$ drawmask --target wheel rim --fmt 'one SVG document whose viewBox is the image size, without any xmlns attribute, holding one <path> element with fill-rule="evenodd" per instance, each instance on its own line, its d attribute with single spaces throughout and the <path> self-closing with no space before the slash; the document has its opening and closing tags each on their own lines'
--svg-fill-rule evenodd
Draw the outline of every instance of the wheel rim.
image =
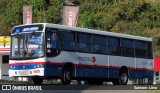
<svg viewBox="0 0 160 93">
<path fill-rule="evenodd" d="M 67 70 L 64 70 L 63 74 L 62 83 L 65 84 L 70 84 L 71 80 L 71 72 L 70 71 L 66 69 Z"/>
<path fill-rule="evenodd" d="M 122 73 L 120 79 L 120 80 L 122 84 L 126 84 L 128 78 L 126 74 L 127 73 Z"/>
<path fill-rule="evenodd" d="M 65 74 L 65 78 L 68 80 L 70 80 L 71 79 L 71 75 L 70 71 L 67 71 Z"/>
</svg>

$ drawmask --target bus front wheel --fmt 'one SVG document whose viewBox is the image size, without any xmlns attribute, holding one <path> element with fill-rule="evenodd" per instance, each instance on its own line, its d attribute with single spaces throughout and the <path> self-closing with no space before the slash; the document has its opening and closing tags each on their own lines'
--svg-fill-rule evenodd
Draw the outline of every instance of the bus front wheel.
<svg viewBox="0 0 160 93">
<path fill-rule="evenodd" d="M 62 76 L 61 80 L 62 84 L 67 85 L 68 83 L 69 85 L 71 81 L 72 71 L 72 70 L 67 67 L 66 66 L 62 72 Z"/>
<path fill-rule="evenodd" d="M 43 79 L 38 77 L 34 77 L 33 79 L 32 77 L 33 83 L 38 85 L 42 84 L 43 80 Z"/>
</svg>

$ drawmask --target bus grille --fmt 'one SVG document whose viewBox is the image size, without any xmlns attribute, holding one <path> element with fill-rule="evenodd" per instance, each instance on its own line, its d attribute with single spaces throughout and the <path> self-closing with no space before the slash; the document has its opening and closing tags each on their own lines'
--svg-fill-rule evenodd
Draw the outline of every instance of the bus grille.
<svg viewBox="0 0 160 93">
<path fill-rule="evenodd" d="M 18 74 L 24 76 L 29 75 L 29 71 L 18 71 Z"/>
</svg>

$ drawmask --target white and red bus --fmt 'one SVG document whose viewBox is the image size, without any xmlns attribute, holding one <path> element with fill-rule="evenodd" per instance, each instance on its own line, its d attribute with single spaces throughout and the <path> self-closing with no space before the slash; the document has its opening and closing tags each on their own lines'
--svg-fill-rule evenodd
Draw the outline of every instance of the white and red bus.
<svg viewBox="0 0 160 93">
<path fill-rule="evenodd" d="M 82 28 L 65 26 L 63 25 L 52 24 L 46 23 L 35 23 L 35 24 L 15 26 L 12 31 L 11 36 L 11 47 L 9 65 L 10 66 L 9 71 L 9 76 L 14 77 L 32 77 L 34 84 L 41 84 L 43 81 L 43 79 L 60 78 L 63 84 L 70 84 L 71 80 L 83 80 L 88 81 L 89 84 L 101 84 L 105 81 L 111 81 L 114 85 L 120 84 L 124 85 L 128 83 L 128 79 L 137 79 L 139 80 L 147 78 L 149 81 L 153 81 L 153 69 L 154 65 L 153 60 L 153 54 L 152 39 L 150 38 L 135 36 L 103 31 Z"/>
</svg>

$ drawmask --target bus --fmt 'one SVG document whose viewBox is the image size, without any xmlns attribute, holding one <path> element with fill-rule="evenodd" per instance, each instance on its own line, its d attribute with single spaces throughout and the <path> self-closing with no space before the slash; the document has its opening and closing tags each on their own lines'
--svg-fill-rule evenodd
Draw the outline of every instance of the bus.
<svg viewBox="0 0 160 93">
<path fill-rule="evenodd" d="M 9 64 L 9 77 L 27 77 L 32 78 L 34 84 L 42 84 L 44 79 L 61 79 L 62 84 L 70 84 L 71 80 L 86 81 L 90 84 L 103 84 L 103 82 L 111 82 L 115 85 L 126 85 L 129 79 L 137 80 L 141 80 L 148 79 L 148 84 L 153 84 L 153 73 L 154 73 L 153 69 L 154 65 L 153 56 L 153 47 L 151 38 L 129 35 L 104 31 L 83 28 L 73 27 L 55 24 L 45 23 L 36 23 L 32 24 L 15 26 L 12 30 L 11 35 L 11 40 Z"/>
</svg>

